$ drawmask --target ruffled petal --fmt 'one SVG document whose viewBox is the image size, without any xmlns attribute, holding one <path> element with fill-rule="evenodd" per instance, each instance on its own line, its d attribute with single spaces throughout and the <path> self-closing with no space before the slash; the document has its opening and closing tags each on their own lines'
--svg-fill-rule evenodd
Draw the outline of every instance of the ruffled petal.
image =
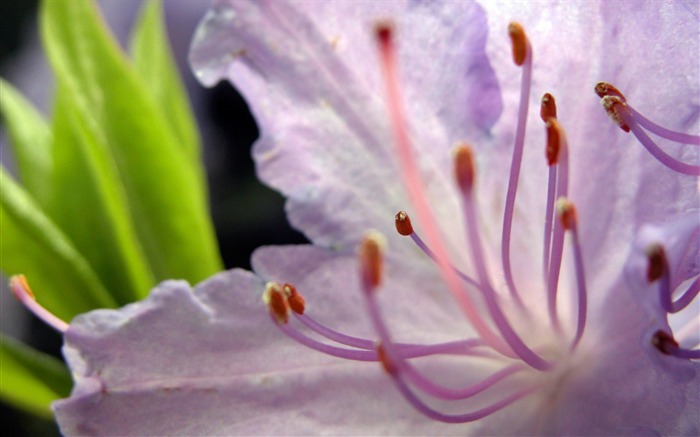
<svg viewBox="0 0 700 437">
<path fill-rule="evenodd" d="M 403 402 L 378 364 L 343 361 L 306 349 L 285 336 L 274 326 L 261 299 L 264 282 L 257 276 L 242 270 L 232 270 L 215 276 L 192 289 L 185 281 L 167 281 L 158 286 L 146 300 L 115 310 L 100 310 L 78 316 L 65 335 L 64 354 L 72 370 L 76 383 L 71 397 L 56 402 L 53 407 L 62 432 L 67 435 L 306 435 L 314 434 L 345 435 L 430 433 L 457 434 L 458 428 L 436 425 L 416 412 Z M 255 263 L 267 279 L 297 280 L 301 290 L 308 290 L 309 310 L 355 334 L 367 334 L 362 309 L 355 308 L 354 259 L 335 255 L 317 248 L 307 246 L 263 250 L 257 255 Z"/>
<path fill-rule="evenodd" d="M 394 2 L 253 2 L 219 1 L 204 20 L 192 46 L 191 63 L 204 84 L 212 84 L 224 77 L 234 83 L 247 99 L 261 127 L 261 137 L 254 150 L 260 178 L 287 195 L 289 220 L 313 241 L 324 246 L 354 244 L 369 226 L 391 235 L 393 214 L 409 206 L 397 171 L 389 118 L 386 110 L 373 28 L 380 20 L 390 19 L 398 30 L 400 68 L 412 131 L 432 198 L 445 200 L 435 204 L 439 216 L 449 221 L 459 210 L 449 170 L 450 148 L 456 141 L 482 139 L 501 111 L 499 88 L 484 52 L 486 33 L 485 18 L 480 7 L 472 2 L 435 3 L 398 1 Z"/>
</svg>

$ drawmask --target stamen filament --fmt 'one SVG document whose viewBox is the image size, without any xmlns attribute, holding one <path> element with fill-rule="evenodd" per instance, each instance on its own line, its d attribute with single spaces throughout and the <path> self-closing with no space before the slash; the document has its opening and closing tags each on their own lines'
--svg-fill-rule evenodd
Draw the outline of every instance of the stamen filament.
<svg viewBox="0 0 700 437">
<path fill-rule="evenodd" d="M 481 285 L 489 313 L 497 328 L 514 353 L 527 364 L 536 369 L 542 371 L 550 369 L 552 365 L 529 348 L 516 333 L 503 313 L 496 299 L 495 293 L 489 280 L 485 265 L 481 240 L 479 234 L 473 199 L 471 191 L 464 191 L 462 197 L 467 226 L 467 231 L 473 260 L 477 270 L 477 276 Z"/>
<path fill-rule="evenodd" d="M 676 313 L 681 311 L 687 307 L 697 297 L 700 292 L 700 276 L 690 284 L 688 288 L 677 300 L 672 303 L 672 313 Z"/>
<path fill-rule="evenodd" d="M 501 339 L 497 337 L 480 316 L 468 294 L 462 292 L 462 286 L 459 278 L 452 268 L 449 259 L 448 252 L 443 242 L 436 222 L 431 212 L 430 206 L 422 184 L 422 180 L 413 156 L 411 142 L 407 131 L 401 95 L 398 84 L 398 74 L 394 57 L 395 51 L 393 45 L 392 28 L 386 24 L 377 28 L 376 32 L 380 51 L 380 56 L 388 98 L 389 110 L 403 179 L 420 220 L 425 230 L 429 243 L 434 249 L 438 266 L 449 289 L 465 315 L 482 338 L 497 351 L 505 353 L 508 349 Z"/>
<path fill-rule="evenodd" d="M 10 285 L 13 295 L 27 308 L 36 316 L 49 326 L 61 333 L 65 333 L 69 329 L 69 324 L 57 317 L 37 302 L 31 289 L 24 275 L 15 275 L 10 278 Z"/>
<path fill-rule="evenodd" d="M 484 346 L 484 342 L 479 339 L 467 339 L 426 345 L 422 344 L 402 343 L 394 343 L 402 358 L 412 358 L 440 354 L 472 354 L 471 349 Z M 376 344 L 374 341 L 347 335 L 338 332 L 319 323 L 309 316 L 295 314 L 298 320 L 317 333 L 330 340 L 349 346 L 367 350 L 375 350 Z"/>
<path fill-rule="evenodd" d="M 513 403 L 534 391 L 534 388 L 530 388 L 516 392 L 505 398 L 479 410 L 470 413 L 458 414 L 447 414 L 436 411 L 420 400 L 408 386 L 399 374 L 392 374 L 392 378 L 397 386 L 397 387 L 413 407 L 428 417 L 435 420 L 447 423 L 464 423 L 476 421 L 488 416 L 500 410 Z"/>
<path fill-rule="evenodd" d="M 520 25 L 512 22 L 509 26 L 509 32 L 513 40 L 514 58 L 518 64 L 518 58 L 522 58 L 521 66 L 522 70 L 520 98 L 515 139 L 510 171 L 509 180 L 503 219 L 501 247 L 501 257 L 507 286 L 516 303 L 523 309 L 523 305 L 515 285 L 510 260 L 510 243 L 514 209 L 523 154 L 532 76 L 532 48 Z M 516 51 L 523 52 L 522 42 L 518 43 L 513 37 L 521 33 L 524 40 L 524 58 L 520 55 L 515 55 Z"/>
<path fill-rule="evenodd" d="M 546 287 L 548 288 L 550 260 L 551 254 L 552 238 L 554 219 L 553 221 L 554 211 L 554 206 L 556 195 L 556 184 L 558 169 L 558 165 L 553 165 L 549 167 L 547 200 L 546 205 L 544 231 L 543 273 Z"/>
<path fill-rule="evenodd" d="M 677 132 L 663 127 L 653 122 L 634 109 L 628 102 L 626 107 L 628 108 L 639 125 L 658 136 L 678 143 L 700 146 L 700 136 Z"/>
<path fill-rule="evenodd" d="M 651 155 L 668 168 L 682 174 L 693 176 L 700 176 L 700 166 L 687 164 L 676 159 L 666 153 L 649 137 L 639 125 L 629 109 L 629 106 L 621 103 L 615 103 L 615 109 L 623 122 L 627 125 L 638 140 L 647 150 Z"/>
<path fill-rule="evenodd" d="M 563 223 L 563 227 L 571 232 L 572 240 L 572 250 L 574 258 L 575 270 L 578 295 L 578 303 L 577 326 L 575 335 L 571 345 L 571 350 L 575 349 L 583 335 L 585 329 L 587 314 L 587 290 L 583 263 L 583 259 L 578 231 L 577 222 L 576 211 L 572 203 L 563 198 L 558 201 L 557 209 Z"/>
<path fill-rule="evenodd" d="M 410 236 L 413 242 L 430 258 L 437 263 L 437 257 L 434 253 L 414 230 Z M 469 284 L 481 290 L 482 289 L 479 283 L 474 279 L 456 267 L 451 265 L 451 267 L 460 278 Z"/>
</svg>

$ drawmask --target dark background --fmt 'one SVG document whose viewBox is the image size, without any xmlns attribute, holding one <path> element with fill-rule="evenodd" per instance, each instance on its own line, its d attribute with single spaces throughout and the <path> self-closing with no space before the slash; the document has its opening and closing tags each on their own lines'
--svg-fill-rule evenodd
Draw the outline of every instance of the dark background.
<svg viewBox="0 0 700 437">
<path fill-rule="evenodd" d="M 300 243 L 307 241 L 302 235 L 289 227 L 284 214 L 282 196 L 257 182 L 250 152 L 251 146 L 260 133 L 243 99 L 229 83 L 222 83 L 211 89 L 205 89 L 197 84 L 186 64 L 187 43 L 199 18 L 196 13 L 176 11 L 178 2 L 165 2 L 166 19 L 175 54 L 193 102 L 203 140 L 204 161 L 207 165 L 211 211 L 221 252 L 226 268 L 240 267 L 250 268 L 250 253 L 261 245 Z M 0 1 L 0 75 L 13 83 L 13 77 L 21 77 L 29 72 L 21 70 L 46 67 L 21 61 L 30 52 L 38 52 L 36 20 L 37 0 Z M 41 421 L 0 402 L 0 421 L 4 435 L 59 435 L 56 423 Z M 38 321 L 30 319 L 26 328 L 27 336 L 23 340 L 40 350 L 60 357 L 61 337 Z M 139 5 L 139 1 L 119 2 L 112 0 L 113 11 L 105 10 L 106 15 L 110 13 L 125 14 L 121 21 L 131 23 Z M 50 107 L 51 94 L 20 86 L 21 91 L 29 94 L 41 108 Z M 127 35 L 123 30 L 115 28 L 116 35 L 123 40 Z M 127 11 L 114 11 L 115 4 L 122 4 Z M 12 168 L 11 158 L 2 164 Z M 2 157 L 6 158 L 10 155 L 4 149 Z M 4 138 L 2 148 L 8 147 Z"/>
</svg>

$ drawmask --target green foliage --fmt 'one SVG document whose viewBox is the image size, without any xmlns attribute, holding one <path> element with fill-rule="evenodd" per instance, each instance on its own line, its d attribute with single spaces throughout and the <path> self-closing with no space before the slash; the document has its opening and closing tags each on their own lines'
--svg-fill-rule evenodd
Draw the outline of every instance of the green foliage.
<svg viewBox="0 0 700 437">
<path fill-rule="evenodd" d="M 38 352 L 9 337 L 0 335 L 0 361 L 2 365 L 0 399 L 5 402 L 41 417 L 47 418 L 51 417 L 50 403 L 56 398 L 68 396 L 72 383 L 70 375 L 62 362 L 50 356 Z"/>
<path fill-rule="evenodd" d="M 160 1 L 147 1 L 132 35 L 133 60 L 129 59 L 109 32 L 92 1 L 45 1 L 41 4 L 40 24 L 43 43 L 56 79 L 57 88 L 52 118 L 48 121 L 11 85 L 1 80 L 0 112 L 11 139 L 19 171 L 19 183 L 0 167 L 2 240 L 0 247 L 0 268 L 5 275 L 25 273 L 40 303 L 65 321 L 91 309 L 120 306 L 144 297 L 159 280 L 172 278 L 198 282 L 223 268 L 208 211 L 207 192 L 196 125 L 168 43 Z M 68 393 L 53 384 L 56 375 L 67 376 L 65 368 L 12 341 L 2 340 L 2 400 L 34 414 L 48 415 L 47 403 Z"/>
</svg>

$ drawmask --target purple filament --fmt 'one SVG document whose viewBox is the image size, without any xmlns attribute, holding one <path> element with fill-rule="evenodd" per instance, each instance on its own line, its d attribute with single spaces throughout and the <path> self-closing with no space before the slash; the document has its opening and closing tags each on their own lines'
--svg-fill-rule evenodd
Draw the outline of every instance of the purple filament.
<svg viewBox="0 0 700 437">
<path fill-rule="evenodd" d="M 700 276 L 692 282 L 682 296 L 672 303 L 672 309 L 671 313 L 676 313 L 686 308 L 695 298 L 699 294 L 700 290 Z"/>
<path fill-rule="evenodd" d="M 619 113 L 624 122 L 629 126 L 632 132 L 638 140 L 647 150 L 651 155 L 668 168 L 682 174 L 693 176 L 700 176 L 700 166 L 687 164 L 676 159 L 664 152 L 643 130 L 636 121 L 631 112 L 618 105 L 620 108 Z"/>
<path fill-rule="evenodd" d="M 522 72 L 519 108 L 514 148 L 511 163 L 508 187 L 503 219 L 501 249 L 501 256 L 506 282 L 509 290 L 518 305 L 522 308 L 523 306 L 514 282 L 510 261 L 510 243 L 513 219 L 513 215 L 523 154 L 526 127 L 531 85 L 532 67 L 532 49 L 527 41 L 527 49 Z"/>
<path fill-rule="evenodd" d="M 548 189 L 545 217 L 544 236 L 543 271 L 546 287 L 549 279 L 549 268 L 551 252 L 553 225 L 554 208 L 556 189 L 557 172 L 558 166 L 552 164 L 549 168 Z"/>
<path fill-rule="evenodd" d="M 435 254 L 416 232 L 414 231 L 410 236 L 416 245 L 429 257 L 435 262 L 438 262 L 437 256 Z M 481 288 L 478 282 L 454 266 L 450 264 L 450 265 L 457 275 L 463 280 L 469 284 L 480 289 Z"/>
<path fill-rule="evenodd" d="M 585 274 L 583 264 L 583 259 L 580 245 L 580 241 L 578 233 L 577 224 L 573 222 L 571 230 L 571 233 L 573 241 L 572 247 L 574 258 L 578 296 L 578 309 L 577 326 L 575 336 L 570 349 L 575 349 L 583 335 L 586 323 L 587 311 L 587 291 L 585 279 Z"/>
<path fill-rule="evenodd" d="M 547 285 L 548 309 L 552 325 L 558 332 L 561 328 L 556 308 L 559 276 L 560 274 L 563 252 L 564 232 L 563 226 L 560 220 L 555 220 L 551 249 L 548 280 Z M 557 182 L 555 198 L 566 197 L 568 194 L 568 177 L 569 169 L 568 142 L 564 135 L 560 136 L 560 150 L 557 174 Z"/>
<path fill-rule="evenodd" d="M 653 122 L 637 111 L 628 103 L 627 107 L 639 125 L 644 128 L 660 137 L 679 143 L 700 146 L 700 136 L 681 133 L 663 127 Z"/>
</svg>

